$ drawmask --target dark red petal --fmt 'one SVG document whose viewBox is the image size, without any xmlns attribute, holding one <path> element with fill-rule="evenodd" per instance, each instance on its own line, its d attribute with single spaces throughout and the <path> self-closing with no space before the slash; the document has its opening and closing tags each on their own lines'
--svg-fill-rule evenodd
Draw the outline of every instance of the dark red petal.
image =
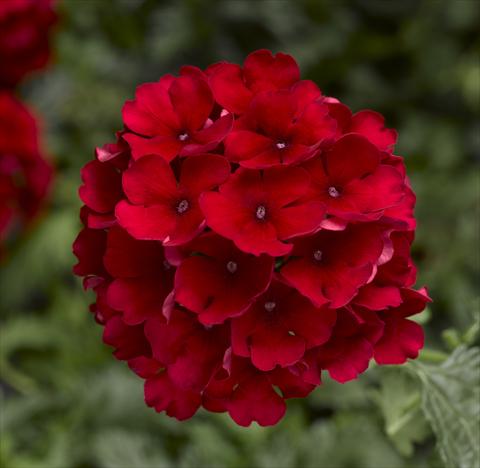
<svg viewBox="0 0 480 468">
<path fill-rule="evenodd" d="M 148 240 L 157 240 L 161 241 L 165 240 L 174 229 L 176 224 L 176 217 L 173 209 L 166 205 L 153 205 L 148 207 L 132 205 L 125 201 L 121 201 L 116 208 L 116 216 L 120 225 L 127 230 L 130 235 L 137 239 Z"/>
<path fill-rule="evenodd" d="M 265 199 L 265 194 L 263 177 L 264 173 L 257 171 L 238 168 L 230 177 L 227 182 L 221 185 L 220 189 L 220 193 L 226 196 L 239 205 L 253 207 L 257 203 Z"/>
<path fill-rule="evenodd" d="M 254 169 L 263 169 L 281 165 L 289 166 L 306 160 L 312 156 L 317 150 L 315 146 L 307 146 L 300 144 L 292 144 L 281 150 L 279 150 L 273 146 L 264 151 L 256 156 L 246 160 L 240 161 L 240 165 L 245 168 Z"/>
<path fill-rule="evenodd" d="M 248 112 L 248 119 L 251 120 L 255 128 L 261 129 L 262 133 L 275 140 L 274 142 L 283 140 L 290 134 L 290 130 L 297 111 L 297 105 L 291 93 L 283 91 L 260 93 L 253 99 Z"/>
<path fill-rule="evenodd" d="M 167 322 L 165 318 L 161 315 L 156 315 L 147 319 L 145 323 L 145 335 L 151 345 L 153 357 L 165 366 L 175 362 L 185 344 L 185 339 L 194 332 L 194 321 L 185 313 L 174 309 L 171 319 Z"/>
<path fill-rule="evenodd" d="M 204 229 L 205 224 L 203 215 L 196 201 L 196 200 L 190 202 L 190 207 L 188 211 L 180 216 L 175 216 L 175 225 L 163 241 L 163 246 L 179 246 L 188 242 Z"/>
<path fill-rule="evenodd" d="M 73 268 L 74 273 L 79 276 L 95 275 L 104 276 L 105 272 L 102 260 L 106 247 L 106 243 L 107 237 L 104 231 L 85 228 L 79 234 L 73 244 L 73 252 L 79 261 Z"/>
<path fill-rule="evenodd" d="M 377 148 L 365 138 L 359 135 L 353 134 L 348 134 L 339 139 L 335 144 L 331 150 L 327 152 L 325 161 L 326 167 L 326 171 L 330 179 L 341 186 L 351 180 L 360 178 L 375 171 L 380 161 L 380 154 Z"/>
<path fill-rule="evenodd" d="M 427 289 L 424 287 L 417 291 L 413 289 L 405 288 L 401 288 L 401 294 L 403 302 L 399 307 L 389 312 L 397 317 L 405 318 L 418 313 L 424 310 L 427 304 L 428 303 L 433 301 L 428 295 Z"/>
<path fill-rule="evenodd" d="M 128 143 L 131 149 L 133 159 L 138 159 L 146 155 L 157 155 L 163 158 L 168 162 L 178 155 L 184 145 L 174 134 L 170 135 L 153 137 L 154 138 L 144 138 L 127 132 L 124 136 L 124 138 Z"/>
<path fill-rule="evenodd" d="M 106 344 L 115 348 L 114 354 L 117 359 L 122 360 L 129 360 L 141 356 L 148 356 L 150 353 L 150 347 L 144 336 L 142 326 L 129 326 L 122 320 L 120 316 L 113 316 L 106 323 L 103 335 L 103 340 Z"/>
<path fill-rule="evenodd" d="M 231 336 L 232 352 L 239 356 L 246 357 L 250 357 L 250 337 L 256 328 L 260 326 L 256 311 L 255 303 L 245 313 L 231 320 Z"/>
<path fill-rule="evenodd" d="M 295 143 L 300 143 L 307 146 L 313 146 L 326 139 L 334 137 L 337 125 L 335 120 L 330 116 L 328 107 L 323 102 L 313 102 L 305 108 L 292 128 L 290 136 Z"/>
<path fill-rule="evenodd" d="M 166 411 L 167 415 L 174 417 L 179 420 L 183 420 L 191 418 L 196 412 L 200 406 L 201 402 L 201 395 L 197 392 L 181 389 L 175 386 L 171 381 L 165 372 L 155 377 L 146 380 L 145 385 L 145 401 L 147 405 L 154 408 L 157 412 Z"/>
<path fill-rule="evenodd" d="M 148 318 L 155 315 L 161 315 L 162 311 L 163 303 L 169 291 L 169 285 L 163 277 L 156 276 L 150 277 L 143 277 L 123 279 L 124 278 L 115 279 L 109 286 L 107 295 L 108 305 L 114 309 L 123 312 L 124 321 L 129 325 L 140 324 Z"/>
<path fill-rule="evenodd" d="M 234 162 L 247 160 L 261 154 L 267 150 L 273 148 L 274 142 L 272 139 L 254 132 L 245 130 L 241 130 L 239 131 L 234 131 L 228 135 L 225 141 L 225 154 L 227 158 Z"/>
<path fill-rule="evenodd" d="M 254 366 L 263 371 L 268 371 L 273 369 L 277 365 L 284 367 L 292 365 L 302 358 L 305 351 L 305 340 L 297 336 L 292 336 L 282 330 L 272 328 L 266 333 L 254 333 L 251 337 L 251 358 Z"/>
<path fill-rule="evenodd" d="M 328 341 L 331 336 L 336 320 L 336 310 L 325 307 L 319 308 L 315 307 L 305 298 L 299 295 L 296 299 L 297 308 L 292 308 L 287 321 L 287 326 L 298 335 L 305 339 L 306 344 L 306 348 L 309 348 L 320 345 Z"/>
<path fill-rule="evenodd" d="M 161 366 L 159 362 L 154 359 L 143 356 L 141 356 L 128 360 L 128 365 L 130 369 L 142 378 L 146 379 L 154 376 L 160 372 Z"/>
<path fill-rule="evenodd" d="M 167 371 L 170 378 L 174 384 L 181 388 L 186 388 L 200 391 L 204 389 L 214 374 L 221 366 L 226 347 L 221 335 L 221 331 L 218 327 L 208 331 L 199 330 L 186 339 L 182 352 L 173 364 L 169 365 Z"/>
<path fill-rule="evenodd" d="M 180 178 L 180 184 L 184 187 L 188 188 L 189 193 L 198 194 L 204 191 L 212 189 L 224 182 L 230 174 L 230 163 L 223 157 L 218 155 L 208 154 L 187 158 L 184 162 L 182 166 Z"/>
<path fill-rule="evenodd" d="M 228 114 L 218 119 L 208 126 L 192 134 L 192 139 L 187 141 L 180 153 L 183 156 L 199 155 L 198 154 L 213 150 L 219 145 L 229 133 L 231 131 L 234 121 L 233 114 Z"/>
<path fill-rule="evenodd" d="M 310 176 L 303 168 L 297 167 L 278 167 L 268 169 L 263 171 L 261 181 L 261 190 L 267 193 L 269 201 L 277 206 L 284 206 L 296 200 L 306 193 L 310 183 Z M 247 187 L 242 188 L 238 187 L 242 190 L 246 190 Z M 240 173 L 248 172 L 244 170 Z"/>
<path fill-rule="evenodd" d="M 104 214 L 99 214 L 95 212 L 91 211 L 86 211 L 86 224 L 88 228 L 95 229 L 106 229 L 116 225 L 117 223 L 114 213 Z"/>
<path fill-rule="evenodd" d="M 123 186 L 125 193 L 130 201 L 135 204 L 149 205 L 163 202 L 169 200 L 177 194 L 177 183 L 171 167 L 163 158 L 153 155 L 148 155 L 133 163 L 123 174 Z"/>
<path fill-rule="evenodd" d="M 402 302 L 399 288 L 394 286 L 378 286 L 371 283 L 361 288 L 358 294 L 355 298 L 355 303 L 371 310 L 377 310 L 379 311 L 391 307 L 398 307 Z"/>
<path fill-rule="evenodd" d="M 134 277 L 152 273 L 156 271 L 162 271 L 164 268 L 164 260 L 163 249 L 160 243 L 153 241 L 139 241 L 133 238 L 125 231 L 119 227 L 114 227 L 109 230 L 107 238 L 107 246 L 105 254 L 103 258 L 104 264 L 108 272 L 114 277 L 124 277 L 122 278 Z"/>
<path fill-rule="evenodd" d="M 202 128 L 210 114 L 214 103 L 212 94 L 206 82 L 192 76 L 179 76 L 171 85 L 168 92 L 175 111 L 179 117 L 181 125 L 185 131 L 192 132 Z"/>
<path fill-rule="evenodd" d="M 252 378 L 239 384 L 227 405 L 228 411 L 233 420 L 238 424 L 242 426 L 248 426 L 255 420 L 261 426 L 268 426 L 276 424 L 284 415 L 286 410 L 286 406 L 284 401 L 273 389 L 271 385 L 266 378 L 259 376 L 256 378 Z"/>
<path fill-rule="evenodd" d="M 253 95 L 251 91 L 246 87 L 243 81 L 243 76 L 241 67 L 235 64 L 226 63 L 222 63 L 215 68 L 209 78 L 209 82 L 215 98 L 220 105 L 229 111 L 238 114 L 243 113 L 247 108 Z"/>
<path fill-rule="evenodd" d="M 192 248 L 198 254 L 184 260 L 178 268 L 175 277 L 175 289 L 177 302 L 200 315 L 200 321 L 207 324 L 221 323 L 227 318 L 241 313 L 248 307 L 252 300 L 260 294 L 267 288 L 271 278 L 273 267 L 273 259 L 266 257 L 258 258 L 246 255 L 233 248 L 233 243 L 215 235 L 203 235 L 198 241 L 194 241 Z M 234 261 L 238 268 L 234 275 L 227 271 L 227 265 L 228 261 Z M 215 250 L 222 254 L 219 258 Z"/>
<path fill-rule="evenodd" d="M 251 220 L 246 222 L 239 233 L 232 238 L 239 249 L 245 252 L 253 254 L 257 256 L 264 253 L 274 257 L 286 255 L 292 250 L 293 245 L 284 243 L 278 240 L 278 236 L 273 224 L 268 222 L 262 223 L 255 220 Z"/>
<path fill-rule="evenodd" d="M 384 217 L 381 219 L 386 223 L 390 224 L 397 229 L 402 230 L 414 230 L 416 226 L 416 221 L 414 217 L 414 210 L 416 199 L 414 192 L 409 187 L 405 187 L 405 196 L 401 203 L 395 206 L 388 208 L 384 211 Z"/>
<path fill-rule="evenodd" d="M 98 213 L 107 213 L 113 211 L 115 205 L 122 196 L 121 175 L 111 164 L 99 162 L 95 160 L 86 164 L 81 171 L 82 180 L 84 184 L 80 187 L 79 192 L 80 197 L 87 206 Z"/>
<path fill-rule="evenodd" d="M 179 125 L 178 119 L 173 110 L 167 90 L 162 83 L 146 83 L 138 87 L 136 91 L 136 99 L 133 101 L 127 101 L 122 109 L 123 121 L 128 128 L 141 135 L 150 136 L 161 135 L 167 133 Z"/>
<path fill-rule="evenodd" d="M 305 382 L 297 375 L 296 375 L 286 368 L 278 368 L 270 373 L 270 379 L 273 385 L 275 385 L 279 387 L 284 398 L 304 398 L 316 387 L 313 385 Z"/>
<path fill-rule="evenodd" d="M 248 223 L 253 216 L 252 210 L 240 205 L 234 201 L 220 193 L 216 192 L 206 192 L 200 198 L 200 205 L 204 214 L 209 227 L 218 233 L 228 238 L 232 239 L 238 235 L 240 229 Z"/>
<path fill-rule="evenodd" d="M 279 239 L 285 240 L 296 236 L 309 234 L 318 230 L 325 216 L 325 205 L 320 202 L 309 202 L 303 204 L 287 207 L 279 210 L 274 219 L 275 228 Z"/>
<path fill-rule="evenodd" d="M 270 51 L 263 49 L 251 53 L 246 59 L 243 67 L 246 84 L 253 92 L 280 89 L 289 87 L 300 79 L 300 71 L 298 66 L 292 56 L 281 53 L 277 53 L 274 57 Z"/>
<path fill-rule="evenodd" d="M 190 65 L 184 65 L 180 67 L 180 75 L 184 76 L 183 75 L 195 77 L 195 78 L 203 80 L 207 80 L 207 74 L 198 67 Z"/>
<path fill-rule="evenodd" d="M 329 110 L 329 114 L 336 120 L 337 124 L 337 135 L 339 136 L 345 133 L 348 133 L 348 128 L 349 130 L 352 114 L 349 108 L 345 105 L 339 102 L 332 102 L 330 98 L 326 98 L 324 102 L 328 105 Z"/>
<path fill-rule="evenodd" d="M 379 113 L 369 110 L 364 110 L 353 115 L 351 122 L 349 131 L 361 134 L 367 138 L 381 150 L 391 151 L 397 140 L 397 132 L 394 130 L 385 128 L 384 121 L 384 117 Z"/>
<path fill-rule="evenodd" d="M 293 85 L 291 89 L 292 95 L 297 103 L 297 108 L 300 113 L 311 103 L 321 98 L 322 94 L 320 90 L 316 84 L 312 81 L 308 80 L 301 80 Z"/>
<path fill-rule="evenodd" d="M 385 324 L 385 328 L 383 336 L 376 344 L 374 350 L 375 361 L 380 365 L 387 364 L 403 364 L 408 358 L 413 359 L 417 357 L 420 349 L 424 346 L 424 335 L 422 327 L 413 321 L 400 318 L 389 317 L 387 312 L 384 316 Z"/>
<path fill-rule="evenodd" d="M 324 274 L 322 289 L 324 296 L 330 300 L 330 307 L 337 308 L 345 306 L 354 297 L 361 286 L 367 283 L 372 273 L 373 269 L 372 265 L 368 264 L 363 266 L 355 268 L 350 268 L 343 266 L 333 269 L 328 269 Z"/>
<path fill-rule="evenodd" d="M 281 269 L 280 274 L 287 282 L 289 284 L 294 287 L 302 294 L 307 297 L 318 307 L 330 302 L 323 292 L 322 283 L 322 276 L 319 276 L 317 269 L 311 262 L 303 259 L 292 259 Z"/>
<path fill-rule="evenodd" d="M 369 341 L 361 337 L 355 337 L 347 339 L 340 340 L 330 348 L 328 346 L 324 349 L 320 348 L 319 353 L 321 361 L 321 367 L 328 370 L 330 377 L 338 382 L 343 383 L 355 379 L 368 368 L 369 362 L 373 355 L 373 348 Z M 336 345 L 337 349 L 334 348 Z"/>
<path fill-rule="evenodd" d="M 329 177 L 325 170 L 323 158 L 319 155 L 305 162 L 302 166 L 308 172 L 310 176 L 312 181 L 317 187 L 312 187 L 312 191 L 320 191 L 324 193 L 323 198 L 327 199 L 329 185 Z M 318 197 L 316 193 L 314 195 Z"/>
<path fill-rule="evenodd" d="M 392 167 L 381 164 L 375 172 L 362 179 L 356 179 L 349 183 L 345 188 L 341 198 L 349 199 L 356 208 L 356 211 L 365 213 L 378 211 L 389 208 L 398 204 L 405 195 L 405 186 L 403 178 L 399 172 Z"/>
</svg>

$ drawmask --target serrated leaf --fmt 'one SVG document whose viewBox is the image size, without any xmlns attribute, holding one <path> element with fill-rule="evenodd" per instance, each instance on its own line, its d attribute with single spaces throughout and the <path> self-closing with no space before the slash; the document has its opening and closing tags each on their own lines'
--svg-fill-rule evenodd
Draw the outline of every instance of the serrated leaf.
<svg viewBox="0 0 480 468">
<path fill-rule="evenodd" d="M 446 361 L 439 365 L 429 365 L 419 362 L 410 363 L 412 367 L 422 382 L 422 408 L 436 435 L 440 454 L 447 467 L 470 468 L 480 465 L 480 348 L 467 348 L 463 346 L 456 349 Z"/>
</svg>

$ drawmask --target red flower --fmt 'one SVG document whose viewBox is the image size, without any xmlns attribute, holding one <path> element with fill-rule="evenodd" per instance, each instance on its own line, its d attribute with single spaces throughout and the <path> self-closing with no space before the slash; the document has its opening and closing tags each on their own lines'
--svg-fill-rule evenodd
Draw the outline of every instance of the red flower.
<svg viewBox="0 0 480 468">
<path fill-rule="evenodd" d="M 282 418 L 286 411 L 285 398 L 305 397 L 313 389 L 313 385 L 303 383 L 300 379 L 286 369 L 281 369 L 270 372 L 261 372 L 255 369 L 247 360 L 233 356 L 227 351 L 224 365 L 209 383 L 202 396 L 202 405 L 211 411 L 219 412 L 228 411 L 233 420 L 241 426 L 249 426 L 253 420 L 263 427 L 275 424 Z M 278 387 L 282 394 L 281 396 L 274 390 L 273 385 Z"/>
<path fill-rule="evenodd" d="M 129 144 L 135 159 L 148 154 L 157 154 L 161 156 L 168 162 L 178 155 L 183 156 L 202 153 L 215 148 L 224 138 L 230 130 L 233 122 L 231 113 L 219 118 L 214 122 L 210 119 L 214 105 L 214 99 L 207 83 L 203 80 L 190 75 L 175 77 L 167 75 L 156 83 L 148 83 L 138 87 L 136 93 L 136 99 L 125 104 L 123 110 L 124 123 L 130 131 L 124 134 L 124 138 Z"/>
<path fill-rule="evenodd" d="M 294 89 L 290 91 L 285 90 L 260 93 L 253 99 L 248 110 L 225 140 L 225 154 L 231 161 L 238 162 L 241 166 L 249 168 L 265 168 L 275 166 L 280 164 L 287 165 L 303 161 L 312 156 L 323 141 L 334 136 L 336 125 L 335 120 L 329 116 L 327 106 L 319 100 L 305 102 L 303 89 L 298 92 Z"/>
<path fill-rule="evenodd" d="M 151 344 L 153 357 L 166 368 L 169 378 L 177 387 L 195 390 L 200 392 L 204 389 L 214 374 L 221 366 L 224 354 L 228 346 L 227 341 L 227 327 L 214 327 L 207 329 L 198 322 L 193 314 L 174 309 L 168 320 L 160 316 L 150 318 L 145 325 L 145 334 Z"/>
<path fill-rule="evenodd" d="M 379 150 L 391 152 L 397 140 L 397 132 L 393 129 L 386 128 L 384 123 L 385 121 L 384 117 L 380 114 L 371 110 L 366 110 L 360 111 L 353 115 L 349 108 L 334 98 L 326 98 L 325 102 L 328 104 L 330 112 L 337 122 L 337 130 L 339 135 L 353 133 L 362 135 L 372 143 L 377 146 Z"/>
<path fill-rule="evenodd" d="M 417 323 L 405 318 L 422 311 L 425 307 L 427 303 L 431 301 L 425 288 L 418 291 L 402 288 L 401 292 L 402 302 L 398 307 L 380 312 L 380 318 L 385 324 L 384 334 L 375 345 L 374 352 L 375 361 L 379 364 L 403 364 L 408 358 L 414 359 L 418 356 L 419 350 L 423 347 L 424 341 L 424 334 L 421 326 Z"/>
<path fill-rule="evenodd" d="M 325 98 L 314 83 L 300 80 L 298 68 L 292 57 L 259 50 L 248 57 L 243 67 L 228 63 L 215 64 L 204 71 L 192 66 L 181 67 L 180 77 L 167 76 L 138 88 L 135 100 L 124 104 L 124 126 L 115 143 L 96 148 L 96 158 L 82 169 L 82 229 L 72 248 L 79 261 L 73 271 L 84 278 L 84 287 L 94 291 L 97 301 L 89 308 L 104 329 L 103 342 L 113 347 L 115 358 L 127 361 L 130 369 L 145 381 L 145 404 L 180 420 L 191 418 L 200 407 L 212 412 L 227 412 L 238 425 L 247 426 L 254 422 L 264 426 L 276 424 L 285 414 L 287 398 L 305 398 L 322 380 L 322 371 L 341 383 L 357 378 L 374 358 L 378 364 L 397 364 L 416 357 L 423 344 L 423 331 L 409 316 L 421 312 L 429 300 L 425 290 L 414 291 L 416 272 L 410 253 L 415 225 L 413 212 L 415 201 L 402 158 L 392 153 L 397 132 L 385 128 L 383 117 L 372 111 L 353 112 L 334 98 Z"/>
<path fill-rule="evenodd" d="M 363 137 L 355 134 L 348 134 L 338 140 L 330 150 L 307 162 L 304 167 L 310 173 L 313 182 L 310 197 L 320 200 L 326 205 L 328 214 L 352 221 L 373 220 L 379 219 L 383 214 L 385 209 L 398 205 L 405 194 L 404 178 L 393 166 L 381 164 L 381 155 L 377 148 Z"/>
<path fill-rule="evenodd" d="M 200 406 L 201 402 L 201 393 L 186 389 L 182 389 L 175 386 L 165 371 L 148 377 L 145 383 L 145 401 L 147 405 L 153 407 L 158 412 L 165 411 L 167 415 L 175 417 L 180 421 L 191 418 L 196 412 Z"/>
<path fill-rule="evenodd" d="M 294 243 L 294 247 L 291 253 L 291 257 L 281 269 L 280 273 L 286 281 L 318 306 L 328 304 L 333 308 L 343 307 L 354 297 L 360 287 L 368 282 L 375 272 L 376 265 L 384 248 L 383 236 L 378 226 L 368 224 L 364 225 L 354 225 L 341 232 L 327 231 L 322 231 L 313 236 L 297 239 Z"/>
<path fill-rule="evenodd" d="M 284 255 L 291 251 L 292 245 L 280 241 L 310 233 L 318 229 L 324 217 L 323 204 L 317 202 L 297 203 L 299 198 L 307 191 L 310 181 L 308 173 L 300 168 L 283 168 L 279 167 L 260 171 L 240 169 L 225 183 L 220 188 L 220 192 L 209 192 L 202 195 L 200 204 L 205 214 L 208 226 L 218 233 L 233 240 L 240 250 L 258 255 L 264 253 L 274 256 Z"/>
<path fill-rule="evenodd" d="M 163 158 L 154 155 L 144 157 L 132 164 L 123 174 L 123 188 L 130 203 L 123 201 L 118 204 L 116 210 L 116 215 L 119 222 L 133 236 L 139 239 L 153 239 L 162 241 L 166 245 L 176 245 L 185 243 L 192 239 L 201 229 L 204 218 L 198 204 L 198 198 L 201 193 L 217 186 L 225 180 L 230 173 L 230 166 L 224 158 L 216 155 L 204 155 L 186 159 L 181 166 L 179 181 L 177 182 L 173 170 Z"/>
<path fill-rule="evenodd" d="M 239 315 L 245 311 L 254 299 L 266 290 L 270 282 L 273 269 L 273 259 L 264 255 L 259 257 L 246 254 L 238 250 L 231 242 L 212 233 L 200 237 L 189 245 L 189 249 L 192 254 L 183 260 L 177 270 L 175 277 L 175 299 L 181 305 L 198 314 L 201 322 L 209 325 L 223 322 L 230 317 Z"/>
<path fill-rule="evenodd" d="M 274 282 L 266 293 L 257 299 L 244 314 L 232 321 L 232 348 L 234 353 L 241 356 L 251 357 L 252 363 L 259 369 L 264 371 L 273 370 L 277 364 L 283 367 L 289 366 L 294 364 L 303 357 L 305 350 L 322 344 L 329 339 L 336 317 L 336 311 L 332 309 L 318 309 L 295 290 L 279 282 Z"/>
<path fill-rule="evenodd" d="M 107 297 L 107 303 L 114 310 L 122 311 L 125 323 L 133 325 L 143 322 L 146 318 L 162 313 L 164 301 L 173 288 L 173 268 L 165 259 L 162 247 L 159 243 L 153 241 L 141 242 L 132 238 L 120 228 L 114 227 L 109 231 L 103 261 L 105 268 L 113 279 L 108 288 Z"/>
<path fill-rule="evenodd" d="M 14 87 L 28 72 L 42 68 L 46 65 L 50 56 L 49 39 L 49 33 L 57 18 L 52 8 L 53 0 L 38 0 L 34 1 L 16 0 L 0 1 L 0 61 L 1 65 L 0 76 L 0 87 Z"/>
<path fill-rule="evenodd" d="M 2 91 L 0 95 L 0 259 L 3 255 L 3 251 L 6 243 L 16 237 L 16 232 L 25 229 L 36 218 L 47 196 L 53 172 L 51 165 L 46 159 L 40 148 L 36 122 L 28 110 L 10 92 Z"/>
<path fill-rule="evenodd" d="M 308 352 L 305 357 L 302 370 L 302 377 L 306 382 L 316 385 L 321 384 L 321 370 L 327 370 L 331 378 L 341 383 L 354 379 L 367 369 L 374 352 L 374 346 L 382 334 L 383 330 L 383 322 L 374 314 L 357 310 L 339 309 L 337 317 L 337 321 L 330 340 L 325 344 Z"/>
<path fill-rule="evenodd" d="M 209 72 L 209 82 L 216 100 L 225 109 L 236 114 L 241 114 L 246 111 L 253 96 L 259 92 L 286 89 L 300 80 L 300 72 L 297 64 L 291 56 L 279 53 L 274 56 L 267 50 L 260 50 L 250 54 L 245 60 L 243 68 L 235 64 L 223 62 L 212 66 Z"/>
</svg>

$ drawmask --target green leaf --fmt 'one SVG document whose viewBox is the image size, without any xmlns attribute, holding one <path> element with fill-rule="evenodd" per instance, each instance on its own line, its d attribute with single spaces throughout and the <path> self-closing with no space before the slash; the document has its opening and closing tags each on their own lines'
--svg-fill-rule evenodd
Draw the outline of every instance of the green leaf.
<svg viewBox="0 0 480 468">
<path fill-rule="evenodd" d="M 166 468 L 172 466 L 164 454 L 162 449 L 152 438 L 147 435 L 121 429 L 111 429 L 100 432 L 96 436 L 93 449 L 94 456 L 102 468 L 131 468 L 135 467 L 148 468 Z"/>
<path fill-rule="evenodd" d="M 461 346 L 455 350 L 447 360 L 439 365 L 428 365 L 417 361 L 410 364 L 420 379 L 422 386 L 422 408 L 436 435 L 440 454 L 447 467 L 470 468 L 479 465 L 480 457 L 480 348 L 468 348 Z"/>
<path fill-rule="evenodd" d="M 381 409 L 385 419 L 385 431 L 400 453 L 405 456 L 412 456 L 414 449 L 414 443 L 423 441 L 429 433 L 429 426 L 423 415 L 421 408 L 421 388 L 418 382 L 407 373 L 399 369 L 383 369 L 381 376 L 381 386 L 379 390 L 374 392 L 373 397 Z"/>
</svg>

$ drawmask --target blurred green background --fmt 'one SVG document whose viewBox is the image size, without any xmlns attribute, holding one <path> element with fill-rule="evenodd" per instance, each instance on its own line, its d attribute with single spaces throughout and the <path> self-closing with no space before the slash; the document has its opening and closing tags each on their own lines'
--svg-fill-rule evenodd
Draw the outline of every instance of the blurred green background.
<svg viewBox="0 0 480 468">
<path fill-rule="evenodd" d="M 46 72 L 34 76 L 21 87 L 20 95 L 43 117 L 46 147 L 55 160 L 57 175 L 48 212 L 22 240 L 0 274 L 1 328 L 0 349 L 1 426 L 0 467 L 13 468 L 292 467 L 390 468 L 442 466 L 442 456 L 449 466 L 478 467 L 478 357 L 474 348 L 479 326 L 479 97 L 480 3 L 474 0 L 264 0 L 66 0 L 57 2 L 61 20 L 53 42 L 56 60 Z M 87 310 L 92 297 L 82 291 L 80 281 L 72 276 L 71 245 L 79 229 L 77 192 L 80 167 L 93 157 L 93 148 L 113 139 L 114 131 L 121 128 L 121 105 L 134 95 L 135 86 L 190 63 L 202 67 L 222 59 L 241 63 L 248 53 L 260 47 L 290 53 L 298 60 L 304 78 L 315 80 L 326 95 L 338 97 L 355 111 L 369 107 L 385 115 L 388 126 L 400 130 L 396 154 L 404 155 L 417 197 L 418 231 L 413 253 L 420 271 L 418 285 L 428 284 L 434 303 L 420 318 L 427 330 L 427 349 L 418 364 L 395 368 L 371 368 L 358 380 L 342 386 L 328 380 L 305 401 L 290 401 L 286 418 L 275 428 L 239 428 L 226 416 L 199 412 L 191 421 L 179 423 L 144 406 L 142 384 L 101 342 L 101 331 Z"/>
</svg>

